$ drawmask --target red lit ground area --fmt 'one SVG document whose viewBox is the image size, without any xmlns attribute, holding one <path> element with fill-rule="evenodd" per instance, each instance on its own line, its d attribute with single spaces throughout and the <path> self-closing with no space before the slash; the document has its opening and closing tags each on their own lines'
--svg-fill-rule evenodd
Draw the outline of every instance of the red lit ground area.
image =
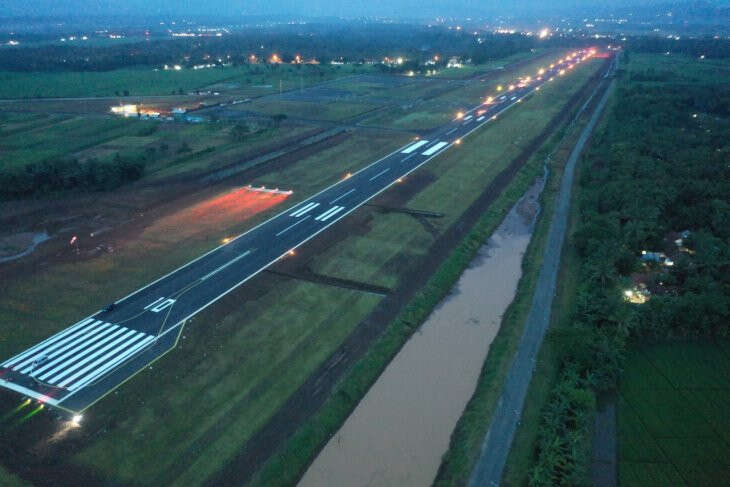
<svg viewBox="0 0 730 487">
<path fill-rule="evenodd" d="M 179 242 L 185 239 L 203 235 L 219 237 L 222 232 L 230 231 L 230 236 L 234 236 L 241 231 L 239 225 L 257 215 L 285 202 L 290 194 L 255 190 L 245 187 L 230 190 L 203 201 L 177 211 L 159 219 L 143 231 L 141 238 L 150 242 Z"/>
</svg>

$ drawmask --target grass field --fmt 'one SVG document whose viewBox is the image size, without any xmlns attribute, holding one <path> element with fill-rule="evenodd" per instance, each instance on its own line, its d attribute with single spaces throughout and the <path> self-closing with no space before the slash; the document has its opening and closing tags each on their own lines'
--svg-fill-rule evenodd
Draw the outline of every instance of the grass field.
<svg viewBox="0 0 730 487">
<path fill-rule="evenodd" d="M 662 83 L 669 81 L 683 83 L 724 83 L 730 76 L 730 64 L 725 60 L 706 59 L 702 60 L 697 58 L 678 54 L 673 54 L 668 56 L 652 54 L 631 53 L 629 63 L 624 67 L 630 76 L 643 76 L 639 81 Z"/>
<path fill-rule="evenodd" d="M 436 127 L 452 118 L 457 111 L 475 106 L 485 99 L 486 95 L 496 95 L 496 87 L 501 84 L 507 84 L 513 82 L 520 76 L 529 75 L 534 76 L 537 70 L 548 61 L 543 59 L 530 62 L 523 66 L 515 73 L 500 73 L 486 81 L 472 81 L 462 88 L 448 92 L 417 104 L 397 107 L 390 111 L 382 113 L 378 113 L 364 121 L 363 125 L 381 126 L 417 130 L 424 130 Z M 557 51 L 551 59 L 558 59 L 561 54 Z"/>
<path fill-rule="evenodd" d="M 336 121 L 352 117 L 354 116 L 376 108 L 375 105 L 360 103 L 334 101 L 326 102 L 316 102 L 273 100 L 269 98 L 268 99 L 257 101 L 244 105 L 238 105 L 244 110 L 250 110 L 273 115 L 280 113 L 292 117 L 321 120 Z"/>
<path fill-rule="evenodd" d="M 202 89 L 217 84 L 219 90 L 253 94 L 272 93 L 278 91 L 280 80 L 284 89 L 292 89 L 302 85 L 306 86 L 353 73 L 368 72 L 370 68 L 354 66 L 303 66 L 281 65 L 275 66 L 262 64 L 211 68 L 207 69 L 155 70 L 151 68 L 125 69 L 101 72 L 28 73 L 0 71 L 0 99 L 63 97 L 85 97 L 118 96 L 126 92 L 130 95 L 168 95 Z M 263 89 L 262 85 L 272 85 Z"/>
<path fill-rule="evenodd" d="M 175 124 L 102 117 L 21 114 L 5 114 L 6 118 L 0 118 L 0 170 L 34 163 L 55 157 L 74 157 L 82 161 L 94 158 L 102 162 L 110 161 L 117 155 L 129 157 L 144 157 L 146 161 L 144 180 L 159 180 L 172 176 L 210 170 L 242 161 L 261 151 L 312 130 L 310 127 L 300 126 L 267 129 L 247 137 L 245 141 L 238 141 L 230 135 L 232 124 Z M 185 144 L 189 150 L 182 151 Z"/>
<path fill-rule="evenodd" d="M 488 62 L 483 64 L 472 65 L 466 65 L 461 68 L 444 68 L 440 70 L 433 76 L 435 77 L 465 78 L 478 74 L 502 69 L 509 64 L 521 61 L 541 54 L 545 51 L 541 49 L 539 50 L 521 52 L 503 59 Z"/>
<path fill-rule="evenodd" d="M 726 406 L 730 400 L 730 342 L 711 343 L 682 343 L 648 346 L 634 350 L 629 357 L 619 387 L 618 413 L 619 481 L 622 486 L 701 485 L 726 485 L 730 474 L 727 460 L 730 455 L 730 420 L 726 412 Z"/>
<path fill-rule="evenodd" d="M 23 166 L 49 158 L 68 155 L 112 140 L 119 137 L 136 135 L 152 123 L 136 123 L 132 121 L 108 117 L 101 117 L 90 120 L 86 117 L 75 117 L 51 116 L 38 117 L 29 114 L 27 122 L 21 125 L 17 122 L 8 124 L 0 121 L 0 147 L 0 170 L 13 166 Z"/>
</svg>

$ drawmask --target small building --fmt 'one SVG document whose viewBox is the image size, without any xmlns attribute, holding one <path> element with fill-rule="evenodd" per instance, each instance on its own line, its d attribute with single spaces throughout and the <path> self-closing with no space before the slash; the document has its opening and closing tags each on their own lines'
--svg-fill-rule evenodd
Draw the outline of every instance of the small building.
<svg viewBox="0 0 730 487">
<path fill-rule="evenodd" d="M 453 56 L 448 60 L 447 64 L 447 68 L 462 68 L 463 64 L 459 58 L 455 56 Z"/>
<path fill-rule="evenodd" d="M 135 104 L 125 104 L 123 105 L 109 107 L 112 114 L 128 117 L 134 117 L 138 116 L 139 111 L 138 110 L 138 106 Z"/>
<path fill-rule="evenodd" d="M 674 262 L 670 259 L 662 252 L 657 252 L 642 250 L 641 260 L 646 263 L 657 263 L 662 264 L 666 266 L 673 266 Z"/>
</svg>

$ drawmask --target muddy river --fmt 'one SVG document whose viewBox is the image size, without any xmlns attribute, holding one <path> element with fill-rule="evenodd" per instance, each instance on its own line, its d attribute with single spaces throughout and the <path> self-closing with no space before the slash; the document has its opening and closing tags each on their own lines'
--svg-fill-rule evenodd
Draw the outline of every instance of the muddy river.
<svg viewBox="0 0 730 487">
<path fill-rule="evenodd" d="M 513 299 L 521 273 L 521 261 L 530 239 L 538 209 L 537 198 L 543 186 L 542 180 L 531 187 L 510 212 L 462 276 L 452 292 L 434 311 L 420 329 L 404 346 L 336 434 L 331 439 L 302 478 L 299 485 L 305 487 L 338 486 L 429 486 L 434 479 L 456 423 L 473 392 L 489 347 L 498 331 L 502 315 Z"/>
</svg>

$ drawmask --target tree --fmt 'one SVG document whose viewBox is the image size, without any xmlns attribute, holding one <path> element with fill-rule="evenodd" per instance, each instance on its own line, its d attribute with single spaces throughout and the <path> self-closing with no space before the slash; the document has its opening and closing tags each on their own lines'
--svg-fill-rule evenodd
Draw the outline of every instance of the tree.
<svg viewBox="0 0 730 487">
<path fill-rule="evenodd" d="M 287 119 L 288 118 L 286 114 L 280 113 L 272 116 L 272 120 L 274 124 L 274 127 L 277 128 L 280 126 L 281 122 Z"/>
</svg>

